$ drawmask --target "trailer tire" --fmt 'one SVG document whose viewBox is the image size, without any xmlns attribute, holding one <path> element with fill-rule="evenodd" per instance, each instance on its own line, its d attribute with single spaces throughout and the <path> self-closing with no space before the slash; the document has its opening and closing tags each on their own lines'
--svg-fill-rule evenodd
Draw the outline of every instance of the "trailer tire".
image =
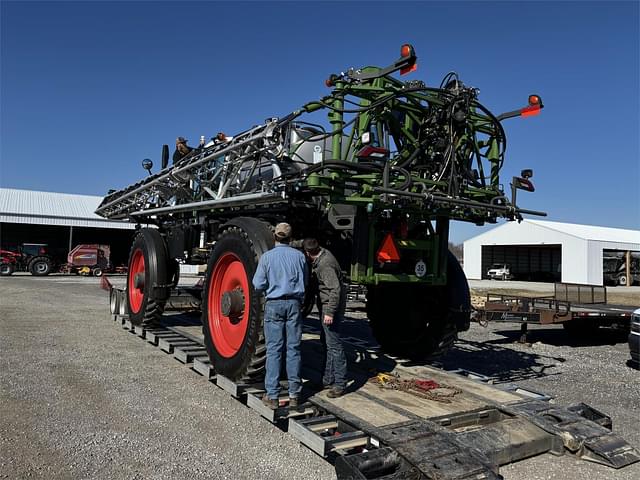
<svg viewBox="0 0 640 480">
<path fill-rule="evenodd" d="M 202 294 L 202 318 L 204 342 L 215 371 L 233 380 L 258 381 L 263 377 L 266 361 L 266 349 L 263 328 L 263 297 L 254 290 L 252 281 L 260 256 L 273 246 L 273 235 L 268 225 L 256 219 L 248 218 L 239 218 L 225 224 L 209 257 L 205 282 Z M 235 313 L 225 316 L 223 312 L 223 295 L 234 292 L 237 299 L 242 298 L 234 305 Z"/>
<path fill-rule="evenodd" d="M 164 306 L 170 291 L 167 285 L 168 278 L 168 256 L 165 243 L 160 233 L 156 229 L 142 228 L 135 238 L 130 251 L 127 277 L 126 300 L 126 306 L 131 323 L 135 325 L 146 325 L 158 320 L 164 312 Z"/>
<path fill-rule="evenodd" d="M 52 264 L 50 259 L 46 257 L 35 257 L 29 262 L 28 269 L 31 274 L 35 276 L 45 276 L 50 273 L 52 268 Z"/>
<path fill-rule="evenodd" d="M 448 285 L 444 287 L 421 286 L 390 283 L 367 289 L 367 311 L 371 328 L 375 337 L 382 348 L 390 353 L 414 360 L 418 360 L 443 354 L 453 345 L 459 331 L 463 331 L 469 329 L 471 307 L 469 287 L 463 272 L 454 256 L 449 252 L 448 263 Z"/>
<path fill-rule="evenodd" d="M 97 267 L 92 269 L 91 274 L 96 277 L 101 277 L 103 274 L 103 272 L 101 268 L 99 267 Z"/>
<path fill-rule="evenodd" d="M 118 289 L 112 287 L 110 290 L 109 305 L 110 303 L 110 313 L 113 314 L 118 314 L 119 312 L 120 294 Z"/>
<path fill-rule="evenodd" d="M 12 264 L 10 263 L 4 263 L 0 264 L 0 276 L 10 276 L 14 272 L 14 268 Z"/>
</svg>

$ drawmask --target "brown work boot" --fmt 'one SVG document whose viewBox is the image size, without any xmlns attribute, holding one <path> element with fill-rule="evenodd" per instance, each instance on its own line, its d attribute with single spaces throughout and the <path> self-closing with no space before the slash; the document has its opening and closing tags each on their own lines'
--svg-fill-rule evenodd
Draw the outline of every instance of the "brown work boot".
<svg viewBox="0 0 640 480">
<path fill-rule="evenodd" d="M 298 408 L 299 404 L 299 399 L 296 397 L 290 397 L 289 400 L 289 408 L 295 409 Z"/>
<path fill-rule="evenodd" d="M 327 397 L 332 398 L 337 398 L 342 396 L 345 394 L 345 390 L 343 388 L 337 387 L 336 388 L 335 386 L 331 388 L 327 394 Z"/>
<path fill-rule="evenodd" d="M 262 400 L 263 404 L 273 410 L 277 409 L 279 405 L 279 401 L 278 400 L 269 398 L 266 393 L 265 394 L 262 398 Z"/>
</svg>

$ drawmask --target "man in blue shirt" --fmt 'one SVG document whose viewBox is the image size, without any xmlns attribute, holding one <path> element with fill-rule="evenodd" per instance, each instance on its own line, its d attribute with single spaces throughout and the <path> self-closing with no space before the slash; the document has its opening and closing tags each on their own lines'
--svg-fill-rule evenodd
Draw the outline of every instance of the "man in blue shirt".
<svg viewBox="0 0 640 480">
<path fill-rule="evenodd" d="M 300 378 L 301 357 L 300 348 L 302 333 L 302 322 L 301 307 L 304 296 L 307 273 L 307 262 L 303 253 L 289 246 L 292 230 L 288 223 L 279 223 L 275 229 L 275 247 L 261 256 L 253 280 L 254 289 L 264 291 L 266 298 L 264 316 L 264 328 L 266 347 L 266 366 L 264 403 L 271 408 L 277 408 L 280 389 L 279 381 L 283 348 L 286 340 L 286 365 L 289 393 L 289 407 L 297 408 L 302 385 Z"/>
</svg>

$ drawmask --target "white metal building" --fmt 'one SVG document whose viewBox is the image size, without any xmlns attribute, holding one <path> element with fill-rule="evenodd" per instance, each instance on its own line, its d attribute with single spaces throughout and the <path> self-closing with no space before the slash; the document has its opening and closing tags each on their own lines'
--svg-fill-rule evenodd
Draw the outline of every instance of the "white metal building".
<svg viewBox="0 0 640 480">
<path fill-rule="evenodd" d="M 640 251 L 640 231 L 537 220 L 525 220 L 521 223 L 509 222 L 464 242 L 464 269 L 468 279 L 483 279 L 491 264 L 503 262 L 508 263 L 532 280 L 561 280 L 561 282 L 599 285 L 603 284 L 603 251 L 634 252 Z"/>
<path fill-rule="evenodd" d="M 10 248 L 23 243 L 47 243 L 55 253 L 65 257 L 67 252 L 74 246 L 81 243 L 99 243 L 112 245 L 111 252 L 119 262 L 127 258 L 133 235 L 134 224 L 120 221 L 111 221 L 98 216 L 94 212 L 102 200 L 102 196 L 83 195 L 4 188 L 0 188 L 0 245 L 5 248 Z"/>
</svg>

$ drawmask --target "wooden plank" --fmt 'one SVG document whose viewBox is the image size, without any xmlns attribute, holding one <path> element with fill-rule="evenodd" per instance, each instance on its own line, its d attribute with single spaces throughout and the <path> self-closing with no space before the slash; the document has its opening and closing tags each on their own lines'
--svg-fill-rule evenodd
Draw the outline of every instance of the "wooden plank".
<svg viewBox="0 0 640 480">
<path fill-rule="evenodd" d="M 181 362 L 186 364 L 193 362 L 195 358 L 204 358 L 209 359 L 208 355 L 205 349 L 199 346 L 195 347 L 190 347 L 184 348 L 182 347 L 174 349 L 174 358 Z"/>
<path fill-rule="evenodd" d="M 331 437 L 326 440 L 329 451 L 346 450 L 357 447 L 361 447 L 367 446 L 369 435 L 361 431 L 355 431 L 353 432 L 348 432 L 335 436 Z"/>
<path fill-rule="evenodd" d="M 313 414 L 314 410 L 309 404 L 305 405 L 301 405 L 296 409 L 290 409 L 288 405 L 289 403 L 289 397 L 285 395 L 279 398 L 279 407 L 275 409 L 270 408 L 263 403 L 262 399 L 265 392 L 261 390 L 247 392 L 247 406 L 251 408 L 257 412 L 272 423 L 275 423 L 293 418 L 303 417 L 307 417 Z"/>
<path fill-rule="evenodd" d="M 365 384 L 359 391 L 390 404 L 394 406 L 419 417 L 428 419 L 434 417 L 448 415 L 469 410 L 480 409 L 486 407 L 486 403 L 464 394 L 463 392 L 449 398 L 451 403 L 440 402 L 417 396 L 407 392 L 384 388 L 370 384 Z M 386 408 L 383 405 L 379 408 Z"/>
<path fill-rule="evenodd" d="M 326 439 L 309 429 L 302 423 L 303 421 L 293 419 L 289 421 L 288 428 L 288 432 L 299 441 L 319 455 L 325 457 L 328 451 Z"/>
<path fill-rule="evenodd" d="M 237 383 L 231 380 L 224 376 L 218 374 L 216 377 L 216 385 L 231 394 L 234 398 L 238 398 L 249 392 L 253 392 L 253 393 L 261 391 L 253 385 L 242 383 Z"/>
<path fill-rule="evenodd" d="M 212 366 L 208 357 L 206 358 L 194 358 L 193 363 L 192 369 L 198 373 L 203 376 L 208 380 L 215 379 L 215 372 Z"/>
<path fill-rule="evenodd" d="M 380 427 L 408 421 L 410 418 L 387 408 L 359 395 L 352 393 L 334 399 L 327 397 L 327 390 L 315 395 L 321 399 L 338 407 L 350 414 L 376 427 Z"/>
<path fill-rule="evenodd" d="M 170 354 L 174 352 L 174 348 L 178 347 L 197 346 L 193 342 L 182 337 L 178 339 L 173 339 L 161 338 L 158 343 L 158 347 L 163 351 Z"/>
<path fill-rule="evenodd" d="M 453 374 L 427 366 L 421 366 L 417 367 L 402 367 L 401 372 L 406 372 L 414 375 L 417 377 L 425 379 L 432 379 L 439 383 L 443 383 L 455 387 L 460 388 L 466 395 L 471 394 L 486 402 L 493 404 L 506 403 L 523 400 L 521 396 L 508 392 L 502 391 L 492 386 L 466 378 L 464 376 Z"/>
<path fill-rule="evenodd" d="M 146 340 L 154 345 L 158 345 L 159 340 L 162 338 L 176 338 L 174 339 L 180 338 L 184 338 L 179 335 L 169 331 L 164 332 L 156 333 L 151 332 L 147 332 L 145 336 Z"/>
<path fill-rule="evenodd" d="M 147 329 L 143 326 L 138 325 L 134 326 L 134 331 L 136 335 L 144 339 L 146 334 Z"/>
</svg>

